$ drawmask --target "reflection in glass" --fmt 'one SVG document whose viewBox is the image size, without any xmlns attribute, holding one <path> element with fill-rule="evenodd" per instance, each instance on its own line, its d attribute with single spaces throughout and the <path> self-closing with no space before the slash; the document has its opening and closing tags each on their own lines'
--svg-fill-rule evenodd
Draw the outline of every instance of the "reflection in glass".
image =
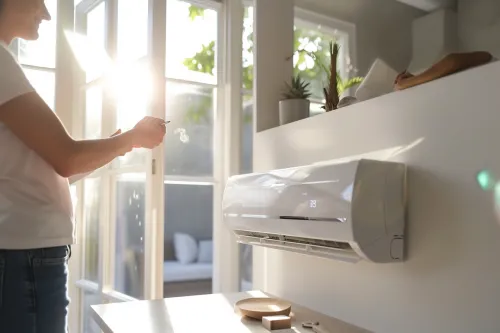
<svg viewBox="0 0 500 333">
<path fill-rule="evenodd" d="M 84 278 L 91 281 L 98 282 L 99 252 L 99 231 L 101 191 L 101 178 L 88 178 L 84 180 L 84 223 L 85 227 L 84 240 L 85 263 L 84 264 Z"/>
<path fill-rule="evenodd" d="M 215 89 L 196 85 L 167 82 L 166 89 L 166 119 L 172 121 L 169 125 L 164 143 L 165 155 L 165 175 L 198 176 L 213 176 L 213 153 L 214 95 Z"/>
<path fill-rule="evenodd" d="M 212 84 L 216 84 L 217 80 L 216 58 L 217 22 L 217 13 L 215 10 L 202 8 L 194 4 L 191 4 L 185 1 L 173 0 L 167 1 L 167 23 L 168 25 L 166 33 L 166 76 L 168 77 Z"/>
<path fill-rule="evenodd" d="M 19 52 L 18 54 L 20 63 L 28 65 L 50 68 L 55 68 L 56 56 L 56 39 L 57 11 L 57 0 L 46 0 L 45 3 L 52 18 L 51 21 L 43 21 L 39 28 L 39 38 L 35 41 L 27 41 L 19 38 Z"/>
<path fill-rule="evenodd" d="M 116 241 L 115 264 L 115 290 L 136 298 L 142 299 L 144 296 L 144 267 L 145 207 L 145 189 L 146 179 L 145 174 L 124 174 L 117 177 L 116 185 Z"/>
<path fill-rule="evenodd" d="M 85 121 L 84 128 L 85 126 L 84 134 L 86 139 L 96 139 L 101 138 L 101 134 L 102 128 L 101 124 L 102 122 L 102 90 L 100 86 L 93 86 L 88 89 L 86 93 L 86 102 Z"/>
<path fill-rule="evenodd" d="M 165 218 L 164 279 L 164 297 L 173 297 L 206 294 L 212 293 L 213 243 L 212 239 L 213 229 L 213 185 L 165 184 Z"/>
<path fill-rule="evenodd" d="M 55 73 L 47 71 L 30 69 L 24 68 L 24 71 L 28 79 L 33 87 L 49 107 L 55 112 Z"/>
</svg>

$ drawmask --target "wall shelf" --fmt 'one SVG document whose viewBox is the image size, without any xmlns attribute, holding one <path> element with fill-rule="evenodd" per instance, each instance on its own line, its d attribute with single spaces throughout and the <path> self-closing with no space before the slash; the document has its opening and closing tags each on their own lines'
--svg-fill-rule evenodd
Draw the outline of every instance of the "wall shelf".
<svg viewBox="0 0 500 333">
<path fill-rule="evenodd" d="M 284 125 L 258 132 L 255 134 L 254 151 L 258 157 L 255 162 L 255 171 L 266 167 L 262 160 L 276 160 L 280 168 L 295 165 L 294 159 L 298 153 L 305 164 L 314 162 L 319 151 L 330 151 L 324 158 L 339 158 L 379 150 L 374 148 L 381 146 L 390 147 L 412 142 L 425 133 L 425 129 L 444 130 L 453 124 L 461 126 L 472 110 L 476 110 L 480 104 L 490 98 L 488 94 L 499 95 L 500 71 L 500 62 L 495 62 L 468 70 L 403 91 L 397 91 L 369 100 Z M 489 122 L 489 112 L 496 112 L 487 108 L 474 115 L 474 121 L 485 121 L 486 126 Z M 463 107 L 469 105 L 469 109 Z"/>
</svg>

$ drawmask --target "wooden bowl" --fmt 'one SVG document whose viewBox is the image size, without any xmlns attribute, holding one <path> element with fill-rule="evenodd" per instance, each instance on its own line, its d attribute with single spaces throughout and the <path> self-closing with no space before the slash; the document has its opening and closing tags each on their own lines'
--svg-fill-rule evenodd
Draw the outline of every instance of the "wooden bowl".
<svg viewBox="0 0 500 333">
<path fill-rule="evenodd" d="M 249 298 L 238 301 L 235 305 L 235 308 L 238 309 L 241 314 L 245 316 L 260 320 L 262 320 L 262 317 L 269 316 L 284 315 L 288 316 L 291 311 L 291 303 L 281 300 L 273 298 L 267 298 Z"/>
</svg>

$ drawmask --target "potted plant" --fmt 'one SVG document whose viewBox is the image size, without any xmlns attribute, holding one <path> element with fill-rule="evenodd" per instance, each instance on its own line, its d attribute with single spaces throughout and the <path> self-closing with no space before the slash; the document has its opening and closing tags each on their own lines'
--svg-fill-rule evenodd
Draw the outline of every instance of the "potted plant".
<svg viewBox="0 0 500 333">
<path fill-rule="evenodd" d="M 280 125 L 289 123 L 309 117 L 310 106 L 310 102 L 308 99 L 311 95 L 309 88 L 309 83 L 305 82 L 298 74 L 291 79 L 291 83 L 286 83 L 286 89 L 283 94 L 283 98 L 279 103 L 279 115 Z"/>
<path fill-rule="evenodd" d="M 358 76 L 345 80 L 342 78 L 337 70 L 337 60 L 340 47 L 336 42 L 330 42 L 329 52 L 330 50 L 330 66 L 327 68 L 322 66 L 326 73 L 327 77 L 327 82 L 326 87 L 323 88 L 323 94 L 325 97 L 325 103 L 322 107 L 326 112 L 336 110 L 339 106 L 340 98 L 343 93 L 348 89 L 363 82 L 363 77 Z"/>
<path fill-rule="evenodd" d="M 327 82 L 323 90 L 325 100 L 325 104 L 321 107 L 326 111 L 336 110 L 339 106 L 339 104 L 342 94 L 348 89 L 361 83 L 364 78 L 358 76 L 346 79 L 342 78 L 337 70 L 337 65 L 340 46 L 335 41 L 330 41 L 328 51 L 330 59 L 328 65 L 325 65 L 320 54 L 302 49 L 295 52 L 307 54 L 311 58 L 312 58 L 316 64 L 321 67 L 327 78 Z M 345 99 L 351 102 L 356 99 L 352 97 L 348 97 Z M 291 57 L 286 59 L 289 60 L 293 58 Z"/>
<path fill-rule="evenodd" d="M 326 112 L 336 110 L 339 106 L 341 95 L 348 89 L 363 82 L 363 77 L 354 77 L 344 80 L 342 78 L 337 70 L 337 62 L 340 46 L 335 42 L 331 41 L 329 45 L 329 49 L 330 63 L 328 68 L 322 66 L 327 75 L 327 83 L 323 90 L 325 100 L 325 104 L 322 107 Z"/>
</svg>

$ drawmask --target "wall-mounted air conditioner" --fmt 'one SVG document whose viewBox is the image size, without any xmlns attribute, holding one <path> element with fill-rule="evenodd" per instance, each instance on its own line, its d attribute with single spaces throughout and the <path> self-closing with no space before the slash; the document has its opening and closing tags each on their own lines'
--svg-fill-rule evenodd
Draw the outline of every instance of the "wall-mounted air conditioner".
<svg viewBox="0 0 500 333">
<path fill-rule="evenodd" d="M 224 223 L 236 234 L 237 242 L 285 250 L 351 262 L 356 262 L 362 259 L 376 263 L 399 262 L 404 260 L 406 189 L 406 165 L 393 162 L 360 159 L 358 160 L 342 160 L 252 174 L 233 176 L 227 182 L 223 199 L 223 209 Z"/>
</svg>

